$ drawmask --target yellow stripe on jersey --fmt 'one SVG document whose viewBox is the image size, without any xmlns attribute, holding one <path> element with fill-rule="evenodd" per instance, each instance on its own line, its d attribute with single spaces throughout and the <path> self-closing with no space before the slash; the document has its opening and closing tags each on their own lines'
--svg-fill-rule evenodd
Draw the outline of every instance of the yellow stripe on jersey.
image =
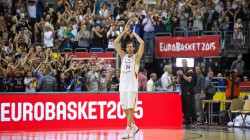
<svg viewBox="0 0 250 140">
<path fill-rule="evenodd" d="M 138 75 L 136 71 L 136 66 L 137 66 L 135 62 L 134 65 L 135 78 L 138 79 Z"/>
</svg>

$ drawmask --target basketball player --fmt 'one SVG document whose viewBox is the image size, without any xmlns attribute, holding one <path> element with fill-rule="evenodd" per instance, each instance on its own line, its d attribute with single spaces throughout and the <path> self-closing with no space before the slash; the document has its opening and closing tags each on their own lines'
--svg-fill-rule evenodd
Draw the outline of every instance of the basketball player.
<svg viewBox="0 0 250 140">
<path fill-rule="evenodd" d="M 115 48 L 120 57 L 122 62 L 121 65 L 120 83 L 119 87 L 120 95 L 120 100 L 122 108 L 124 111 L 126 115 L 127 121 L 127 126 L 125 131 L 121 138 L 125 139 L 130 137 L 134 137 L 135 135 L 139 130 L 137 126 L 135 124 L 133 120 L 134 116 L 134 109 L 135 109 L 137 105 L 138 95 L 138 72 L 140 60 L 143 54 L 144 50 L 144 42 L 135 32 L 135 28 L 132 33 L 135 38 L 137 39 L 140 44 L 139 51 L 135 54 L 134 55 L 135 45 L 131 42 L 127 42 L 126 45 L 126 49 L 127 53 L 124 52 L 119 44 L 120 41 L 123 36 L 126 32 L 130 30 L 130 19 L 125 26 L 124 30 L 114 41 Z M 132 128 L 130 133 L 130 130 L 131 126 Z"/>
</svg>

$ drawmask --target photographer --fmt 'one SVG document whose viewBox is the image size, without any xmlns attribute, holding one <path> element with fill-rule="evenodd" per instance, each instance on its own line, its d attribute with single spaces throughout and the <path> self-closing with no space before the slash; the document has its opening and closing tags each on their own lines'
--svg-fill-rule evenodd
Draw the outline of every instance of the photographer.
<svg viewBox="0 0 250 140">
<path fill-rule="evenodd" d="M 240 93 L 240 87 L 239 85 L 241 81 L 240 77 L 238 75 L 238 71 L 239 70 L 235 69 L 231 72 L 227 72 L 226 75 L 227 77 L 225 82 L 225 86 L 227 86 L 226 90 L 225 94 L 226 92 L 226 98 L 227 100 L 231 100 L 239 97 Z"/>
<path fill-rule="evenodd" d="M 240 93 L 240 87 L 239 85 L 241 81 L 240 76 L 239 78 L 237 69 L 232 70 L 234 71 L 228 72 L 226 73 L 226 77 L 225 86 L 227 86 L 226 89 L 226 93 L 225 91 L 226 96 L 226 100 L 232 100 L 239 97 Z M 226 110 L 229 110 L 231 104 L 227 103 L 226 106 Z M 228 116 L 226 119 L 229 120 Z"/>
</svg>

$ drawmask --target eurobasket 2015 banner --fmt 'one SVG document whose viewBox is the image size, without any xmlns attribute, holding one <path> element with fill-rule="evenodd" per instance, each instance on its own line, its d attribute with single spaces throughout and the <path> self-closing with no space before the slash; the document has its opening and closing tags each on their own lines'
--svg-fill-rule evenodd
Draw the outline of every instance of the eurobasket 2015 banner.
<svg viewBox="0 0 250 140">
<path fill-rule="evenodd" d="M 62 94 L 58 93 L 44 94 L 27 94 L 0 94 L 0 112 L 1 116 L 0 121 L 0 131 L 17 131 L 50 130 L 69 130 L 90 129 L 121 128 L 123 129 L 126 124 L 125 114 L 123 112 L 120 105 L 118 93 L 112 93 L 108 94 L 104 93 L 70 93 Z M 179 93 L 139 93 L 139 98 L 138 105 L 135 111 L 135 120 L 140 128 L 181 128 L 182 124 L 182 115 L 181 102 Z"/>
<path fill-rule="evenodd" d="M 216 56 L 220 56 L 220 37 L 218 36 L 202 36 L 200 37 L 196 36 L 194 37 L 173 37 L 169 38 L 163 37 L 156 37 L 156 56 L 157 58 L 176 57 L 196 57 L 203 56 L 201 57 Z"/>
</svg>

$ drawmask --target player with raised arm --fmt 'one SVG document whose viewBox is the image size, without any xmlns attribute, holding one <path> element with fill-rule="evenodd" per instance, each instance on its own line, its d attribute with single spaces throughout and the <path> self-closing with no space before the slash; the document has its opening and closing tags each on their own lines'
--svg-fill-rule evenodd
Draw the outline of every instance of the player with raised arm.
<svg viewBox="0 0 250 140">
<path fill-rule="evenodd" d="M 120 57 L 122 62 L 121 65 L 120 83 L 119 87 L 120 95 L 120 100 L 122 108 L 126 115 L 127 121 L 127 126 L 122 138 L 125 138 L 134 137 L 135 135 L 139 130 L 139 129 L 135 124 L 133 120 L 134 116 L 134 109 L 136 108 L 138 99 L 138 72 L 140 60 L 143 54 L 144 50 L 144 42 L 135 32 L 135 28 L 132 33 L 135 38 L 137 39 L 140 44 L 139 50 L 136 54 L 134 53 L 135 47 L 134 43 L 132 42 L 127 42 L 126 45 L 126 52 L 122 50 L 121 46 L 119 44 L 120 41 L 123 36 L 126 32 L 126 31 L 130 30 L 130 20 L 126 23 L 124 31 L 115 39 L 114 44 L 116 50 Z M 130 134 L 130 129 L 132 126 L 131 132 Z"/>
</svg>

